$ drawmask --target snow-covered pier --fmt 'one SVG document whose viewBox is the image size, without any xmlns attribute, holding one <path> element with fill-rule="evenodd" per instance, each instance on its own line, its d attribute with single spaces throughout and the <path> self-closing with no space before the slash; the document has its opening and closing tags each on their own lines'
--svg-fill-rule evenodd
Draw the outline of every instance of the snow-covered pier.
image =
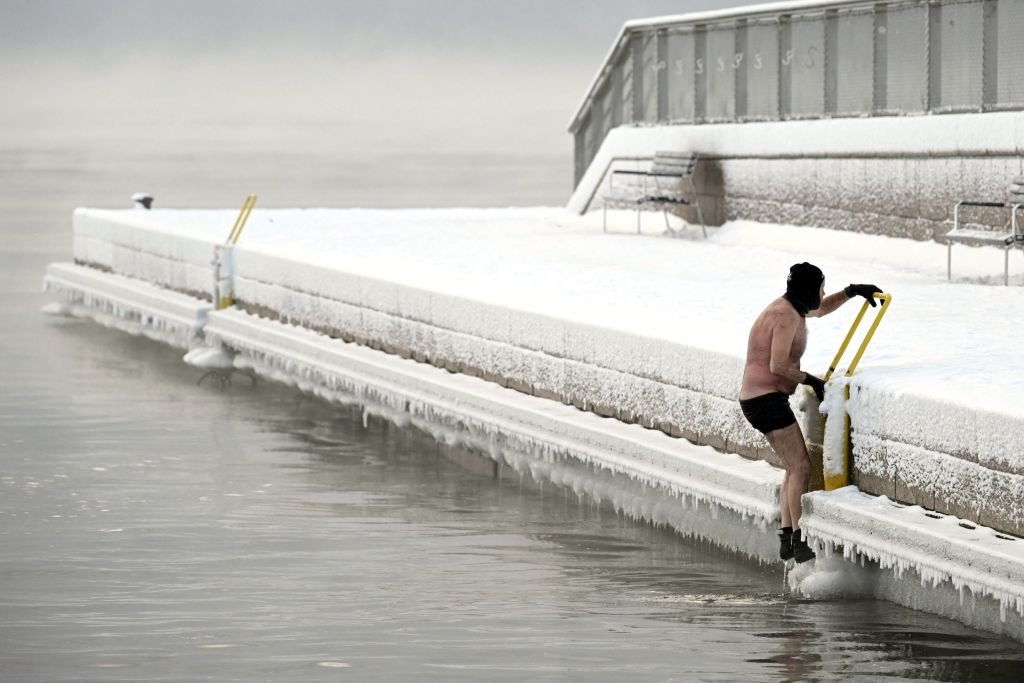
<svg viewBox="0 0 1024 683">
<path fill-rule="evenodd" d="M 818 544 L 873 563 L 870 577 L 849 562 L 822 558 L 813 577 L 794 572 L 797 587 L 860 590 L 1024 639 L 1024 382 L 1018 371 L 1024 287 L 1002 287 L 1001 252 L 994 249 L 963 250 L 954 284 L 945 281 L 945 248 L 938 244 L 794 227 L 735 222 L 716 230 L 709 239 L 663 239 L 661 216 L 650 216 L 651 235 L 603 234 L 599 223 L 554 209 L 501 210 L 256 210 L 230 261 L 235 307 L 212 311 L 213 252 L 230 230 L 235 211 L 76 211 L 73 262 L 51 265 L 45 283 L 61 300 L 61 310 L 192 350 L 211 348 L 198 356 L 287 382 L 334 400 L 354 401 L 395 421 L 411 421 L 443 438 L 461 440 L 498 459 L 614 500 L 623 495 L 569 471 L 584 466 L 663 490 L 676 504 L 615 501 L 623 509 L 770 561 L 780 470 L 770 466 L 768 445 L 743 421 L 736 402 L 748 326 L 766 302 L 781 293 L 789 264 L 808 259 L 823 267 L 829 292 L 853 281 L 876 282 L 897 300 L 850 385 L 855 483 L 872 497 L 850 490 L 810 495 L 805 526 Z M 857 309 L 853 304 L 826 319 L 811 321 L 806 368 L 823 372 Z M 1024 281 L 1018 261 L 1010 266 L 1014 284 Z"/>
</svg>

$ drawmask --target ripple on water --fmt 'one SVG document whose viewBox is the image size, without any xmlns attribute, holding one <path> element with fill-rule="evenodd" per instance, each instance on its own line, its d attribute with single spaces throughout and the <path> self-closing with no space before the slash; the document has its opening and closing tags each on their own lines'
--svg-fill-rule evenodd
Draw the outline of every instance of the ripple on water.
<svg viewBox="0 0 1024 683">
<path fill-rule="evenodd" d="M 768 594 L 758 594 L 748 595 L 723 593 L 725 594 L 684 594 L 640 597 L 640 601 L 661 604 L 682 604 L 732 606 L 764 606 L 785 604 L 790 601 L 784 596 Z"/>
</svg>

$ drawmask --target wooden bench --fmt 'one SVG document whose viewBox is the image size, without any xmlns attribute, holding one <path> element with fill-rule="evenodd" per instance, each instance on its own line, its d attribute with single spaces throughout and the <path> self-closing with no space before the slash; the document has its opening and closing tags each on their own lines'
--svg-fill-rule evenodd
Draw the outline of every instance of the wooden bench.
<svg viewBox="0 0 1024 683">
<path fill-rule="evenodd" d="M 1024 196 L 1013 191 L 1014 185 L 1011 185 L 1010 202 L 960 201 L 954 206 L 953 217 L 953 229 L 946 233 L 947 247 L 947 279 L 951 280 L 952 247 L 954 243 L 976 246 L 1000 246 L 1004 248 L 1004 285 L 1009 285 L 1008 264 L 1010 250 L 1015 247 L 1024 247 L 1024 236 L 1018 222 L 1018 214 L 1024 205 Z M 1010 218 L 1006 225 L 1000 230 L 962 227 L 960 221 L 962 207 L 1010 209 Z"/>
<path fill-rule="evenodd" d="M 669 224 L 668 217 L 668 209 L 673 206 L 694 204 L 701 226 L 703 236 L 707 237 L 706 228 L 693 181 L 693 177 L 699 157 L 694 152 L 657 151 L 648 170 L 612 170 L 609 180 L 609 193 L 604 197 L 603 210 L 604 231 L 607 232 L 607 209 L 611 206 L 635 206 L 637 211 L 637 233 L 641 230 L 641 211 L 645 205 L 654 204 L 662 207 L 667 232 L 676 234 Z M 638 176 L 642 181 L 639 197 L 635 192 L 626 192 L 630 189 L 636 190 L 634 185 L 616 192 L 615 183 L 616 176 Z M 648 187 L 648 180 L 653 184 L 653 188 Z"/>
</svg>

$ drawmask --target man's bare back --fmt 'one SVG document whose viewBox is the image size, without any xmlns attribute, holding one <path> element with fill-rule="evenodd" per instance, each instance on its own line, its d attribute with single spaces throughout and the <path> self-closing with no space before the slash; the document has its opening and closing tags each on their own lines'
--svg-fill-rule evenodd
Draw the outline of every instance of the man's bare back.
<svg viewBox="0 0 1024 683">
<path fill-rule="evenodd" d="M 780 343 L 787 339 L 791 340 L 787 355 L 790 366 L 799 368 L 801 358 L 806 348 L 806 323 L 789 302 L 779 296 L 757 318 L 749 333 L 745 368 L 739 398 L 744 400 L 775 392 L 792 394 L 801 379 L 773 372 L 772 359 L 773 340 L 778 332 Z"/>
</svg>

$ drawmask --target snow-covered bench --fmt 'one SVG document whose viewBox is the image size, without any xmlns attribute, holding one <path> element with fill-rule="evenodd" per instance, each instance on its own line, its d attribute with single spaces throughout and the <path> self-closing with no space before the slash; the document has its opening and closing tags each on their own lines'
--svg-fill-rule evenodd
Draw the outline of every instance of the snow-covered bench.
<svg viewBox="0 0 1024 683">
<path fill-rule="evenodd" d="M 952 245 L 958 243 L 974 246 L 1002 246 L 1004 250 L 1004 284 L 1008 286 L 1009 254 L 1014 246 L 1024 248 L 1024 235 L 1018 222 L 1018 214 L 1024 206 L 1024 178 L 1018 178 L 1010 187 L 1010 202 L 965 201 L 960 201 L 954 206 L 953 229 L 946 234 L 947 246 L 947 278 L 951 280 Z M 960 219 L 962 207 L 983 208 L 998 208 L 1010 210 L 1010 218 L 1002 229 L 969 228 L 961 226 Z"/>
<path fill-rule="evenodd" d="M 617 169 L 612 171 L 609 180 L 609 192 L 604 199 L 604 230 L 607 231 L 607 209 L 611 206 L 635 206 L 637 210 L 637 231 L 640 232 L 641 210 L 645 204 L 653 204 L 662 206 L 667 231 L 673 232 L 668 221 L 668 209 L 672 206 L 693 204 L 697 212 L 703 234 L 706 238 L 706 229 L 701 209 L 693 182 L 693 176 L 698 160 L 698 154 L 693 152 L 657 151 L 654 156 L 650 167 L 647 171 Z M 641 177 L 640 195 L 637 196 L 635 185 L 615 188 L 615 178 L 620 175 Z M 653 189 L 648 189 L 648 178 L 653 182 Z"/>
</svg>

